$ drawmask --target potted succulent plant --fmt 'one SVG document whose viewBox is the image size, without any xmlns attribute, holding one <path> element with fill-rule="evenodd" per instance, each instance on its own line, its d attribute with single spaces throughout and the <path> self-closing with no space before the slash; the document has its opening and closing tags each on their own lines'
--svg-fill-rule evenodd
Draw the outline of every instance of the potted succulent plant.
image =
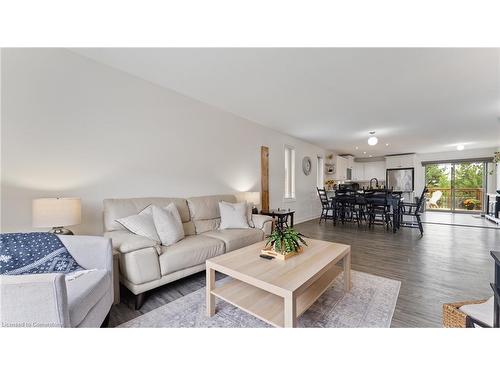
<svg viewBox="0 0 500 375">
<path fill-rule="evenodd" d="M 267 237 L 266 248 L 261 253 L 268 255 L 284 260 L 301 252 L 303 249 L 302 245 L 307 246 L 306 242 L 303 235 L 292 228 L 277 228 Z"/>
</svg>

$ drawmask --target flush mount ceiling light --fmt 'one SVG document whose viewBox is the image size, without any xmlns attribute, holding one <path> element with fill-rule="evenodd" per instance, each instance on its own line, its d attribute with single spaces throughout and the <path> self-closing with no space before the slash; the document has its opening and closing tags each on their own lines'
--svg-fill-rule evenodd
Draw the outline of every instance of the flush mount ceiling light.
<svg viewBox="0 0 500 375">
<path fill-rule="evenodd" d="M 369 132 L 370 136 L 368 139 L 368 144 L 371 146 L 373 146 L 377 144 L 378 142 L 378 138 L 374 136 L 375 132 L 373 131 L 371 131 Z"/>
<path fill-rule="evenodd" d="M 458 144 L 456 147 L 457 150 L 460 151 L 464 150 L 464 145 L 462 144 Z"/>
</svg>

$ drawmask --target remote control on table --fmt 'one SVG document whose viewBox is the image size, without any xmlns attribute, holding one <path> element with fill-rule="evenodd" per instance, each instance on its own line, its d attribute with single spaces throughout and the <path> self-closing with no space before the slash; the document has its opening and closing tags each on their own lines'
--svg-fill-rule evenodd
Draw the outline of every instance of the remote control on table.
<svg viewBox="0 0 500 375">
<path fill-rule="evenodd" d="M 260 257 L 266 259 L 271 260 L 275 258 L 269 255 L 261 254 L 260 253 Z"/>
</svg>

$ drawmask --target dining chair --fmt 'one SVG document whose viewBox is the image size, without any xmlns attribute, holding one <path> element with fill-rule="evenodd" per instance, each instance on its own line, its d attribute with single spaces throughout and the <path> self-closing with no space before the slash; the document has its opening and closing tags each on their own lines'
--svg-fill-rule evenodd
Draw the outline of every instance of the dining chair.
<svg viewBox="0 0 500 375">
<path fill-rule="evenodd" d="M 336 224 L 336 212 L 334 207 L 328 197 L 324 188 L 323 189 L 317 188 L 319 198 L 322 206 L 322 210 L 319 222 L 320 224 L 323 219 L 326 223 L 327 221 L 328 220 L 332 220 L 334 225 Z"/>
<path fill-rule="evenodd" d="M 378 223 L 386 226 L 386 230 L 389 230 L 389 227 L 393 225 L 391 217 L 391 207 L 388 202 L 388 198 L 389 190 L 384 190 L 380 191 L 368 190 L 365 194 L 367 205 L 367 209 L 369 221 L 369 227 Z M 380 215 L 380 219 L 376 218 Z"/>
<path fill-rule="evenodd" d="M 421 236 L 423 236 L 424 231 L 420 216 L 421 214 L 421 208 L 425 201 L 425 194 L 429 191 L 425 186 L 422 192 L 416 203 L 403 203 L 399 206 L 401 206 L 401 226 L 406 227 L 415 228 L 419 228 Z M 405 216 L 415 218 L 411 220 L 405 220 Z"/>
<path fill-rule="evenodd" d="M 337 190 L 335 199 L 336 203 L 336 207 L 337 217 L 343 225 L 347 221 L 349 222 L 356 221 L 359 226 L 360 218 L 358 210 L 356 206 L 356 195 L 355 191 L 348 189 L 343 189 L 341 190 Z"/>
</svg>

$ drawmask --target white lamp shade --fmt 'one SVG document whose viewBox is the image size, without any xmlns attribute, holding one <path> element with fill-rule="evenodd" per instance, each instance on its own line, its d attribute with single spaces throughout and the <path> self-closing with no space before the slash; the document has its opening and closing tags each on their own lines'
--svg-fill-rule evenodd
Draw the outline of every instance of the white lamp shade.
<svg viewBox="0 0 500 375">
<path fill-rule="evenodd" d="M 58 227 L 74 225 L 81 223 L 81 203 L 80 198 L 39 198 L 32 201 L 32 223 L 33 227 Z"/>
<path fill-rule="evenodd" d="M 238 201 L 242 201 L 241 202 L 245 201 L 250 204 L 254 206 L 260 206 L 260 200 L 261 200 L 260 196 L 260 192 L 242 192 L 237 194 Z"/>
</svg>

